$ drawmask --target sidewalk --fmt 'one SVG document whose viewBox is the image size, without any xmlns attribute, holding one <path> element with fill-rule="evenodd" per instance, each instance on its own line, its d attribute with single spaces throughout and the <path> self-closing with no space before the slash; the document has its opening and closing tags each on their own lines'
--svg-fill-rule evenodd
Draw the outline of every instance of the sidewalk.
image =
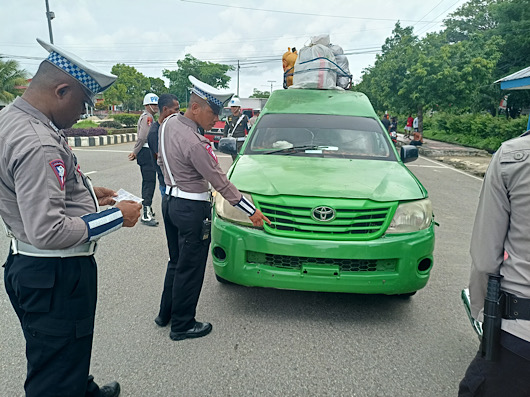
<svg viewBox="0 0 530 397">
<path fill-rule="evenodd" d="M 68 145 L 71 147 L 84 147 L 99 146 L 115 144 L 130 142 L 136 141 L 137 137 L 137 133 L 128 133 L 124 134 L 120 134 L 106 135 L 86 137 L 67 137 Z"/>
<path fill-rule="evenodd" d="M 419 155 L 434 159 L 463 170 L 477 176 L 483 177 L 491 160 L 491 156 L 487 151 L 453 144 L 424 138 L 424 142 L 422 146 L 418 146 Z M 403 134 L 398 134 L 398 146 L 409 143 L 410 139 L 405 138 Z"/>
</svg>

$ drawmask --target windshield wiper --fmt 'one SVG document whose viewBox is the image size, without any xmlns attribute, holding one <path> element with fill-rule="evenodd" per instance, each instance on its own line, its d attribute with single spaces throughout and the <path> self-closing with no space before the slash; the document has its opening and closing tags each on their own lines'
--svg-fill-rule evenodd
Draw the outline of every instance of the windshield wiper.
<svg viewBox="0 0 530 397">
<path fill-rule="evenodd" d="M 288 155 L 296 153 L 307 150 L 314 150 L 326 148 L 327 146 L 305 145 L 303 146 L 295 146 L 287 148 L 283 148 L 275 150 L 265 152 L 262 154 L 284 154 Z"/>
</svg>

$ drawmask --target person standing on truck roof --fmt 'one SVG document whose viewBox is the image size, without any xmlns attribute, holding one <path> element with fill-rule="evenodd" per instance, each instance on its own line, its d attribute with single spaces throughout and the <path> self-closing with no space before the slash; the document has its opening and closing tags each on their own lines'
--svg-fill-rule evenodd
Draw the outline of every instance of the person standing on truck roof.
<svg viewBox="0 0 530 397">
<path fill-rule="evenodd" d="M 226 137 L 234 137 L 237 142 L 237 154 L 242 146 L 245 140 L 248 133 L 249 127 L 249 120 L 247 116 L 241 112 L 241 102 L 239 98 L 234 96 L 230 101 L 229 105 L 232 114 L 227 117 L 227 120 L 222 134 Z M 234 161 L 237 156 L 236 154 L 231 156 Z"/>
</svg>

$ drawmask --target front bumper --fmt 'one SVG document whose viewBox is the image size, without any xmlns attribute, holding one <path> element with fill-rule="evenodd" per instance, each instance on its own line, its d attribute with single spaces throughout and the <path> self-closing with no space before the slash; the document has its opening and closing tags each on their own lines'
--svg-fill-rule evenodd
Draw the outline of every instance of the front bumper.
<svg viewBox="0 0 530 397">
<path fill-rule="evenodd" d="M 212 228 L 212 256 L 215 273 L 224 280 L 243 285 L 296 290 L 374 294 L 405 294 L 419 290 L 427 284 L 433 264 L 434 238 L 434 223 L 427 229 L 418 232 L 398 235 L 387 235 L 371 241 L 343 241 L 315 240 L 279 237 L 267 233 L 263 230 L 239 226 L 221 219 L 214 213 Z"/>
</svg>

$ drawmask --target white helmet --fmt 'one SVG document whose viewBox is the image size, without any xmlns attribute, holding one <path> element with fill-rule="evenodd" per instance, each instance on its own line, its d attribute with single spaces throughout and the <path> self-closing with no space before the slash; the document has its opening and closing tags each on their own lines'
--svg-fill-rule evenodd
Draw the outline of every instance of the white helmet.
<svg viewBox="0 0 530 397">
<path fill-rule="evenodd" d="M 241 107 L 241 102 L 239 98 L 234 96 L 230 101 L 229 104 L 230 107 L 234 106 L 235 107 Z"/>
<path fill-rule="evenodd" d="M 159 97 L 155 94 L 153 93 L 149 93 L 144 96 L 143 105 L 157 105 Z"/>
</svg>

